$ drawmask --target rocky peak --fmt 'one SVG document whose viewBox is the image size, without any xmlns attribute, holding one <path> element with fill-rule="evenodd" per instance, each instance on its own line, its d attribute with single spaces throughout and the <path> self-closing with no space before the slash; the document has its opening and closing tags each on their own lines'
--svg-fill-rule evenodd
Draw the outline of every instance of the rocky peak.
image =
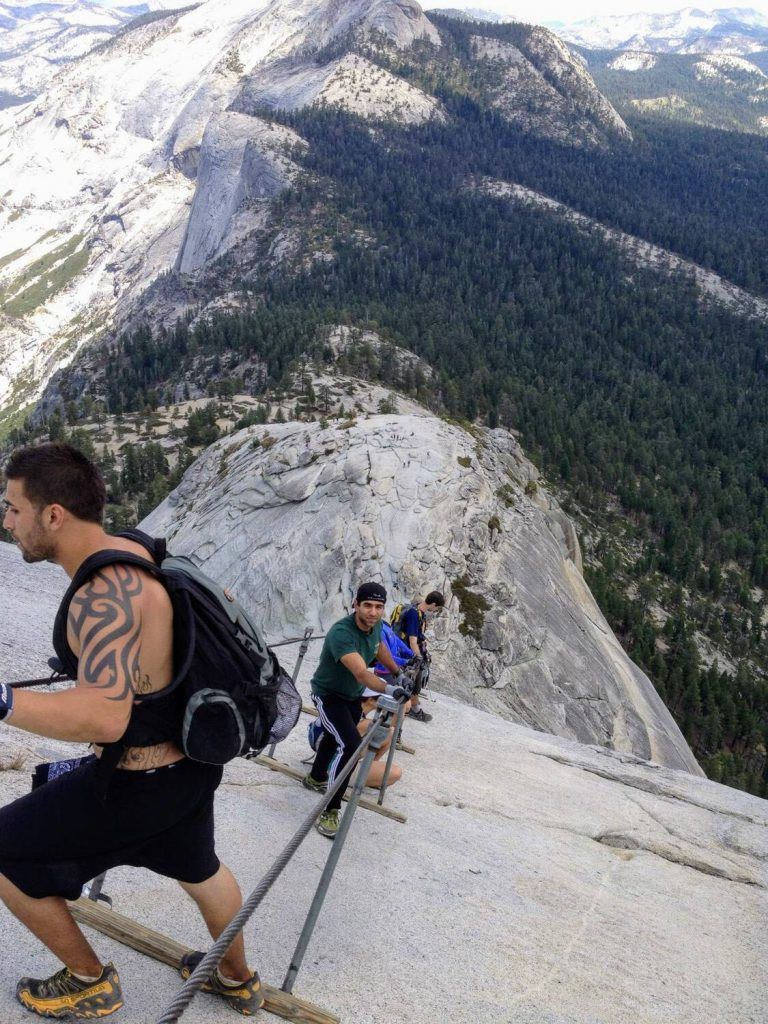
<svg viewBox="0 0 768 1024">
<path fill-rule="evenodd" d="M 553 33 L 539 26 L 515 25 L 508 29 L 509 41 L 493 35 L 475 34 L 471 40 L 475 60 L 491 62 L 503 68 L 502 82 L 492 90 L 494 104 L 508 119 L 537 134 L 578 145 L 604 145 L 617 139 L 628 139 L 632 136 L 621 117 L 601 93 L 581 60 Z"/>
<path fill-rule="evenodd" d="M 504 430 L 470 432 L 424 414 L 376 415 L 325 427 L 318 423 L 290 423 L 248 428 L 215 444 L 189 469 L 178 488 L 143 524 L 148 531 L 167 535 L 174 549 L 193 555 L 209 573 L 231 585 L 256 612 L 270 637 L 280 637 L 310 626 L 322 632 L 346 611 L 357 583 L 375 577 L 386 584 L 392 602 L 411 600 L 437 587 L 448 596 L 447 610 L 434 626 L 435 680 L 440 689 L 504 717 L 586 743 L 595 743 L 697 773 L 697 763 L 648 679 L 625 655 L 593 600 L 579 570 L 578 542 L 572 526 L 552 498 L 538 489 L 535 469 L 525 460 L 514 437 Z"/>
</svg>

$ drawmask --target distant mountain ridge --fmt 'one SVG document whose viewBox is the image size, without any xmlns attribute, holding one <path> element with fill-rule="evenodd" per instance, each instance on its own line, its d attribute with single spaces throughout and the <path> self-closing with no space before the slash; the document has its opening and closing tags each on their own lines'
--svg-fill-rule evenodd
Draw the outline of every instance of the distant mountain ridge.
<svg viewBox="0 0 768 1024">
<path fill-rule="evenodd" d="M 750 8 L 725 8 L 707 12 L 691 7 L 667 14 L 640 13 L 625 15 L 600 16 L 564 25 L 555 30 L 567 42 L 597 49 L 641 50 L 660 53 L 722 53 L 743 54 L 768 49 L 768 16 Z"/>
<path fill-rule="evenodd" d="M 456 18 L 462 20 L 484 22 L 500 24 L 511 20 L 495 12 L 486 10 L 481 8 L 431 8 L 427 13 L 442 16 Z"/>
<path fill-rule="evenodd" d="M 85 55 L 95 46 L 112 36 L 132 20 L 155 11 L 184 6 L 182 0 L 176 3 L 171 0 L 150 0 L 107 7 L 93 0 L 47 0 L 40 2 L 17 0 L 13 3 L 0 4 L 0 108 L 20 103 L 37 95 L 63 66 Z"/>
<path fill-rule="evenodd" d="M 768 135 L 768 53 L 764 51 L 743 56 L 720 53 L 691 54 L 673 53 L 654 53 L 636 50 L 597 50 L 579 49 L 600 88 L 626 117 L 633 111 L 645 116 L 692 123 L 718 129 Z"/>
</svg>

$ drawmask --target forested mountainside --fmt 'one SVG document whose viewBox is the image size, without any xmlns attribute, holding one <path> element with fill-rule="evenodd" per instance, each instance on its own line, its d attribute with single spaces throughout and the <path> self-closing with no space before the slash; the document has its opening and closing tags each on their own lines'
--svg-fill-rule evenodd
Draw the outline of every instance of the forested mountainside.
<svg viewBox="0 0 768 1024">
<path fill-rule="evenodd" d="M 92 353 L 57 383 L 76 422 L 84 390 L 103 396 L 111 413 L 142 412 L 177 398 L 178 389 L 215 378 L 224 392 L 245 384 L 258 395 L 280 386 L 302 360 L 328 361 L 327 324 L 376 327 L 384 337 L 417 353 L 435 370 L 435 378 L 394 379 L 448 416 L 511 427 L 583 525 L 588 578 L 628 651 L 651 676 L 709 775 L 765 796 L 767 787 L 768 700 L 765 591 L 768 586 L 768 429 L 766 323 L 703 299 L 690 277 L 641 267 L 619 248 L 548 210 L 521 207 L 474 187 L 481 178 L 521 183 L 597 220 L 670 249 L 759 295 L 768 294 L 766 249 L 768 170 L 762 139 L 628 115 L 629 134 L 614 134 L 610 145 L 585 145 L 523 132 L 492 99 L 504 69 L 495 61 L 469 61 L 473 35 L 525 47 L 525 28 L 434 19 L 444 39 L 439 52 L 421 43 L 405 51 L 369 47 L 365 56 L 440 99 L 447 116 L 418 125 L 369 124 L 347 111 L 308 108 L 288 113 L 260 107 L 260 114 L 290 129 L 308 143 L 290 154 L 302 172 L 273 202 L 274 218 L 245 254 L 235 249 L 193 280 L 170 274 L 157 285 L 145 312 L 100 361 Z M 389 382 L 388 361 L 362 351 L 356 371 Z M 190 305 L 190 316 L 171 326 L 160 316 L 182 295 Z M 224 293 L 234 312 L 194 313 Z M 301 416 L 324 415 L 316 395 L 301 404 Z M 291 236 L 289 255 L 275 261 L 275 242 Z M 56 413 L 46 427 L 56 433 L 69 429 Z"/>
<path fill-rule="evenodd" d="M 760 52 L 738 56 L 731 54 L 663 54 L 635 51 L 611 50 L 580 50 L 598 86 L 622 114 L 647 114 L 655 118 L 764 135 L 768 134 L 768 54 Z"/>
</svg>

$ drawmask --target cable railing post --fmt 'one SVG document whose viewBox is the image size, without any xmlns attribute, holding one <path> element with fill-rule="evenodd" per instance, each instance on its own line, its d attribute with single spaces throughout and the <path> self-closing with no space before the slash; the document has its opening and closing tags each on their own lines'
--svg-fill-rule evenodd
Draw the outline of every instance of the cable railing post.
<svg viewBox="0 0 768 1024">
<path fill-rule="evenodd" d="M 204 982 L 211 976 L 235 938 L 240 933 L 297 850 L 313 826 L 321 810 L 325 808 L 334 795 L 346 787 L 348 777 L 354 769 L 357 759 L 368 750 L 376 734 L 376 730 L 371 730 L 363 737 L 359 746 L 332 786 L 307 817 L 259 883 L 186 980 L 179 991 L 158 1020 L 156 1024 L 176 1024 Z M 379 710 L 379 719 L 374 719 L 377 725 L 386 715 L 386 710 Z"/>
<path fill-rule="evenodd" d="M 292 675 L 292 681 L 295 687 L 297 682 L 301 666 L 304 658 L 308 650 L 313 631 L 313 627 L 306 627 L 304 633 L 299 651 L 298 656 Z M 277 743 L 275 742 L 270 747 L 268 751 L 268 756 L 273 759 Z"/>
<path fill-rule="evenodd" d="M 377 799 L 377 804 L 382 807 L 387 787 L 396 747 L 401 731 L 405 708 L 404 704 L 400 703 L 397 710 L 393 734 L 387 756 L 384 774 Z"/>
<path fill-rule="evenodd" d="M 88 899 L 95 902 L 101 901 L 107 903 L 111 908 L 112 904 L 112 899 L 102 892 L 107 873 L 106 870 L 84 886 L 81 893 Z"/>
<path fill-rule="evenodd" d="M 390 715 L 398 709 L 398 703 L 386 696 L 380 696 L 376 705 L 385 715 L 374 723 L 370 745 L 359 768 L 352 794 L 349 799 L 322 874 L 284 981 L 281 987 L 284 992 L 291 993 L 315 927 L 346 838 L 348 833 L 376 752 L 387 739 Z"/>
</svg>

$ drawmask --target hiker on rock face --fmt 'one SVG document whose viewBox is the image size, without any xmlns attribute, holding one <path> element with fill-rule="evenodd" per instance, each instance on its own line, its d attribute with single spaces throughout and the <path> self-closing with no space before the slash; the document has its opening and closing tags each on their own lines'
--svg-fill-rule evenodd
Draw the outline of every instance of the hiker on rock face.
<svg viewBox="0 0 768 1024">
<path fill-rule="evenodd" d="M 311 681 L 312 699 L 318 711 L 324 730 L 311 771 L 303 780 L 304 787 L 321 793 L 333 784 L 360 744 L 358 725 L 362 716 L 362 697 L 365 687 L 406 702 L 411 684 L 401 673 L 388 648 L 381 638 L 381 622 L 386 600 L 386 590 L 380 583 L 370 582 L 360 586 L 357 592 L 353 612 L 333 625 L 326 635 L 318 665 Z M 343 787 L 317 819 L 316 828 L 323 835 L 334 838 L 338 830 Z M 387 683 L 369 669 L 378 660 L 393 674 L 394 683 Z"/>
<path fill-rule="evenodd" d="M 213 801 L 223 768 L 187 759 L 169 737 L 178 733 L 177 723 L 148 718 L 141 710 L 141 695 L 163 690 L 173 679 L 172 605 L 164 586 L 137 566 L 116 564 L 97 569 L 71 599 L 65 638 L 78 662 L 76 686 L 53 693 L 16 692 L 0 683 L 0 717 L 19 729 L 60 740 L 94 744 L 95 758 L 0 809 L 0 897 L 8 908 L 66 966 L 47 980 L 24 978 L 17 984 L 17 999 L 40 1016 L 103 1017 L 124 1005 L 116 968 L 102 963 L 75 922 L 65 901 L 79 898 L 83 884 L 118 864 L 140 866 L 177 880 L 196 903 L 214 939 L 242 906 L 241 892 L 233 876 L 215 855 Z M 102 525 L 106 489 L 98 469 L 69 444 L 49 444 L 14 451 L 6 467 L 4 527 L 11 532 L 26 562 L 50 561 L 60 565 L 71 578 L 88 557 L 106 549 L 130 552 L 148 561 L 147 551 L 140 544 L 104 533 Z M 240 934 L 203 990 L 219 994 L 238 1012 L 250 1016 L 263 1002 L 258 975 L 248 968 Z M 124 741 L 118 766 L 107 776 L 100 756 L 105 745 Z M 191 953 L 182 962 L 181 975 L 187 978 L 203 954 Z"/>
<path fill-rule="evenodd" d="M 414 659 L 410 648 L 395 636 L 389 623 L 382 619 L 382 640 L 387 646 L 400 670 Z M 394 738 L 395 726 L 391 725 L 389 732 L 389 736 L 376 753 L 368 774 L 365 785 L 378 790 L 382 785 L 385 769 L 383 758 Z M 375 711 L 378 693 L 366 686 L 362 695 L 362 715 L 357 727 L 361 738 L 365 735 L 371 723 L 367 720 L 367 715 Z M 309 726 L 308 735 L 312 748 L 316 753 L 324 731 L 321 720 L 317 717 Z M 372 667 L 373 671 L 385 683 L 393 683 L 394 678 L 390 670 L 377 661 Z M 392 787 L 402 776 L 402 769 L 393 761 L 386 784 Z M 304 785 L 314 791 L 327 791 L 327 783 L 318 783 L 308 778 Z M 403 706 L 406 713 L 410 708 L 410 700 Z M 327 780 L 327 765 L 325 775 Z"/>
<path fill-rule="evenodd" d="M 406 607 L 397 606 L 392 615 L 392 627 L 396 634 L 406 642 L 415 656 L 429 661 L 424 627 L 428 618 L 439 613 L 445 605 L 443 594 L 437 591 L 432 591 L 421 601 Z M 413 690 L 411 698 L 411 708 L 406 717 L 425 723 L 432 720 L 432 716 L 421 707 L 419 695 L 420 687 Z"/>
</svg>

